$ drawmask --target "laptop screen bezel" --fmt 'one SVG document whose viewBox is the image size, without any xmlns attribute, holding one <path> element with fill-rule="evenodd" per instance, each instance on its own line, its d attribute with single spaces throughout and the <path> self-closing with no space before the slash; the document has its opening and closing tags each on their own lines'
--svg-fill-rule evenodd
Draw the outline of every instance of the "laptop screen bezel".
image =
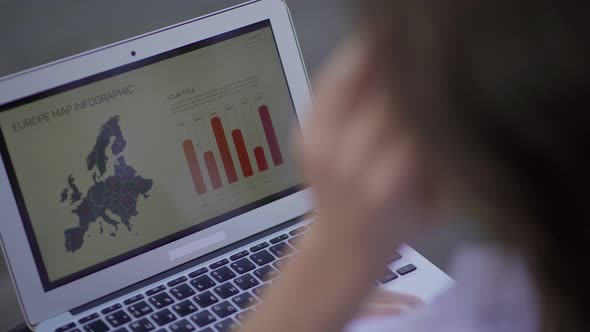
<svg viewBox="0 0 590 332">
<path fill-rule="evenodd" d="M 44 262 L 27 208 L 26 200 L 21 192 L 17 177 L 2 132 L 0 130 L 0 151 L 19 209 L 36 264 L 45 291 L 49 291 L 113 265 L 191 234 L 206 229 L 231 218 L 301 190 L 303 183 L 298 183 L 286 189 L 209 219 L 134 249 L 65 276 L 54 280 L 50 279 Z M 269 20 L 265 20 L 197 42 L 120 67 L 30 96 L 4 105 L 0 105 L 0 112 L 8 111 L 21 105 L 32 103 L 39 100 L 126 73 L 169 59 L 236 38 L 249 33 L 267 28 L 273 29 Z"/>
<path fill-rule="evenodd" d="M 3 222 L 0 229 L 4 251 L 28 322 L 33 326 L 46 319 L 215 250 L 223 247 L 310 211 L 310 207 L 307 190 L 295 190 L 284 197 L 205 229 L 75 280 L 67 282 L 52 289 L 44 285 L 35 261 L 8 176 L 4 162 L 0 161 L 0 218 Z M 25 73 L 2 79 L 0 85 L 0 106 L 111 70 L 134 65 L 152 57 L 245 27 L 268 20 L 272 28 L 284 71 L 298 118 L 302 120 L 311 101 L 309 85 L 287 10 L 282 1 L 265 0 L 252 3 L 206 17 L 164 29 L 32 70 Z M 168 252 L 219 232 L 223 232 L 225 240 L 175 260 L 170 259 Z M 130 57 L 130 50 L 137 52 L 135 57 Z"/>
</svg>

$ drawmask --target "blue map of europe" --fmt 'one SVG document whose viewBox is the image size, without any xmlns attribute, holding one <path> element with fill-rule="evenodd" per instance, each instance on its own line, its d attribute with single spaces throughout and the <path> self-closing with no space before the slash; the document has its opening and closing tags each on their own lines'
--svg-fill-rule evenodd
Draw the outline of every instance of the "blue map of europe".
<svg viewBox="0 0 590 332">
<path fill-rule="evenodd" d="M 99 223 L 100 233 L 104 234 L 103 222 L 111 226 L 110 236 L 116 237 L 121 225 L 129 231 L 133 228 L 132 219 L 138 215 L 137 204 L 140 196 L 147 200 L 153 185 L 153 180 L 142 178 L 134 168 L 126 163 L 123 153 L 127 143 L 119 125 L 119 115 L 114 115 L 101 127 L 94 146 L 90 151 L 86 159 L 87 168 L 92 177 L 93 183 L 84 196 L 80 191 L 73 176 L 69 175 L 67 179 L 67 186 L 61 191 L 60 200 L 62 204 L 68 204 L 76 206 L 71 212 L 78 218 L 78 226 L 64 231 L 66 251 L 74 253 L 84 245 L 85 235 L 92 223 Z M 107 155 L 109 147 L 114 161 L 113 171 L 108 172 L 107 167 L 109 159 Z"/>
</svg>

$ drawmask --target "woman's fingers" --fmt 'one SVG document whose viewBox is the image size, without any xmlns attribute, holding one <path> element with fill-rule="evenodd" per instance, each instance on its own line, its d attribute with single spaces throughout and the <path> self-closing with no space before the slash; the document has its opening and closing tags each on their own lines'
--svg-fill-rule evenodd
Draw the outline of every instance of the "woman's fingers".
<svg viewBox="0 0 590 332">
<path fill-rule="evenodd" d="M 416 307 L 424 303 L 419 297 L 412 295 L 390 291 L 382 288 L 377 287 L 370 294 L 366 303 L 375 304 L 393 304 L 398 303 L 412 307 Z"/>
<path fill-rule="evenodd" d="M 370 163 L 374 155 L 381 153 L 380 149 L 383 144 L 384 138 L 389 135 L 392 125 L 390 105 L 387 99 L 387 94 L 385 91 L 375 88 L 373 92 L 360 101 L 362 105 L 360 110 L 349 117 L 347 122 L 343 124 L 339 131 L 340 134 L 338 140 L 339 144 L 334 151 L 339 157 L 335 162 L 345 176 L 354 173 L 363 172 L 362 168 L 366 167 Z"/>
<path fill-rule="evenodd" d="M 348 41 L 332 59 L 319 76 L 315 90 L 315 96 L 314 111 L 307 120 L 303 129 L 306 139 L 315 149 L 320 151 L 329 150 L 339 143 L 336 139 L 339 131 L 351 115 L 358 111 L 359 97 L 366 93 L 372 83 L 371 74 L 375 65 L 369 53 L 367 43 L 360 38 L 356 38 Z"/>
<path fill-rule="evenodd" d="M 388 291 L 380 288 L 376 288 L 361 307 L 357 315 L 357 318 L 364 318 L 380 316 L 384 316 L 399 315 L 414 309 L 423 304 L 423 301 L 416 297 L 411 295 Z"/>
<path fill-rule="evenodd" d="M 375 61 L 372 61 L 372 57 L 369 45 L 360 35 L 347 41 L 331 59 L 321 72 L 315 85 L 316 105 L 324 111 L 320 113 L 322 117 L 331 122 L 338 122 L 340 118 L 355 110 L 359 95 L 361 95 L 367 90 L 367 85 L 371 83 L 375 65 Z"/>
</svg>

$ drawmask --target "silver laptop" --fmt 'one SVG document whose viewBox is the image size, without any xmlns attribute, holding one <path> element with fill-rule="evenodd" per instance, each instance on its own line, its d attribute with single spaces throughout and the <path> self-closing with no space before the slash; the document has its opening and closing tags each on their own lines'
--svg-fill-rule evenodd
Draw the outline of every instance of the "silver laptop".
<svg viewBox="0 0 590 332">
<path fill-rule="evenodd" d="M 309 189 L 304 188 L 291 153 L 290 135 L 312 105 L 309 84 L 287 7 L 281 0 L 261 0 L 248 3 L 0 79 L 0 230 L 2 245 L 27 324 L 39 331 L 228 331 L 239 327 L 240 321 L 256 306 L 288 260 L 312 223 Z M 406 245 L 395 256 L 380 283 L 389 288 L 411 293 L 428 300 L 448 285 L 451 279 Z"/>
</svg>

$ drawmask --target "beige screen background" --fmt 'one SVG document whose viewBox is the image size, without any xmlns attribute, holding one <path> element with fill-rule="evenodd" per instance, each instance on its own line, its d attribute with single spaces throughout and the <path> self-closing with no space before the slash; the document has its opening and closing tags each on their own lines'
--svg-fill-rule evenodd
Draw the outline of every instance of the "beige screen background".
<svg viewBox="0 0 590 332">
<path fill-rule="evenodd" d="M 50 281 L 54 281 L 160 239 L 298 184 L 300 178 L 290 157 L 290 137 L 296 118 L 271 29 L 267 27 L 200 49 L 116 76 L 26 104 L 0 113 L 0 125 Z M 119 126 L 127 143 L 120 156 L 143 178 L 154 180 L 147 198 L 139 196 L 137 203 L 138 214 L 131 218 L 132 232 L 121 225 L 114 237 L 109 234 L 115 229 L 104 222 L 101 234 L 98 220 L 89 224 L 82 247 L 74 252 L 66 251 L 64 230 L 79 226 L 79 217 L 73 212 L 93 185 L 92 173 L 86 168 L 86 158 L 95 144 L 102 125 L 115 115 L 120 116 Z M 209 120 L 217 115 L 222 121 L 238 177 L 237 183 L 228 183 Z M 274 166 L 258 112 L 260 105 L 268 106 L 284 162 Z M 127 86 L 134 92 L 94 106 L 57 115 L 51 112 L 66 105 Z M 197 195 L 182 145 L 189 138 L 194 144 L 207 189 L 206 193 Z M 235 129 L 242 131 L 254 172 L 253 176 L 244 178 L 230 132 Z M 214 190 L 203 158 L 205 151 L 213 151 L 223 186 Z M 73 204 L 60 202 L 60 194 L 66 186 L 70 174 L 83 195 L 81 200 Z M 47 121 L 15 131 L 13 125 L 47 112 L 50 116 Z M 265 152 L 269 168 L 261 173 L 258 169 L 253 149 L 259 145 Z M 109 145 L 107 149 L 108 164 L 106 172 L 98 181 L 114 174 L 115 161 Z M 107 211 L 111 218 L 118 221 L 117 216 Z"/>
</svg>

